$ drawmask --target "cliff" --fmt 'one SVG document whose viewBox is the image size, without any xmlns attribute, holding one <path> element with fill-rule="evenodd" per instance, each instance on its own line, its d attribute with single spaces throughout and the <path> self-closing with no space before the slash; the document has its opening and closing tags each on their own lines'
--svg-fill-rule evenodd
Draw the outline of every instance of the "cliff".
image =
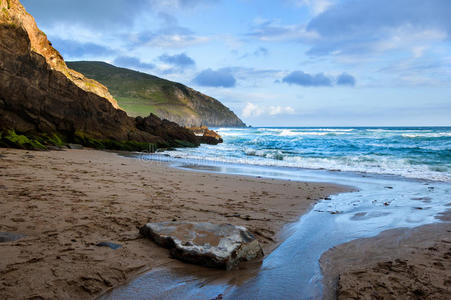
<svg viewBox="0 0 451 300">
<path fill-rule="evenodd" d="M 22 143 L 28 143 L 28 148 L 45 148 L 45 144 L 54 140 L 80 143 L 101 148 L 108 148 L 132 150 L 142 150 L 146 145 L 154 144 L 158 147 L 183 146 L 198 146 L 198 140 L 192 132 L 167 120 L 163 120 L 152 114 L 144 118 L 131 118 L 120 108 L 106 87 L 94 80 L 88 79 L 81 74 L 68 68 L 59 52 L 54 49 L 44 33 L 39 30 L 32 16 L 28 14 L 18 0 L 0 0 L 0 146 L 16 146 Z"/>
<path fill-rule="evenodd" d="M 217 100 L 201 93 L 182 84 L 170 81 L 151 75 L 123 68 L 119 68 L 103 62 L 85 61 L 79 62 L 67 62 L 70 67 L 106 85 L 113 95 L 118 101 L 120 106 L 130 115 L 137 116 L 141 116 L 153 113 L 162 118 L 170 120 L 184 126 L 190 127 L 194 126 L 225 127 L 244 127 L 245 125 L 232 111 Z"/>
</svg>

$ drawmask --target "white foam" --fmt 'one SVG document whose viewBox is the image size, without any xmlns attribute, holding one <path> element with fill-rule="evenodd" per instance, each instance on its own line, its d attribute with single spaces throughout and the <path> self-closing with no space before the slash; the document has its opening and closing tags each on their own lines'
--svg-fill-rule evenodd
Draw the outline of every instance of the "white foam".
<svg viewBox="0 0 451 300">
<path fill-rule="evenodd" d="M 318 132 L 312 131 L 311 132 L 305 131 L 299 132 L 301 131 L 283 130 L 282 130 L 279 135 L 282 136 L 319 136 L 334 135 L 338 135 L 349 134 L 348 132 L 332 131 L 322 131 Z"/>
<path fill-rule="evenodd" d="M 266 152 L 263 150 L 257 150 L 247 149 L 247 154 L 253 157 L 230 157 L 224 156 L 219 153 L 213 156 L 206 156 L 195 153 L 176 151 L 168 151 L 169 156 L 192 160 L 196 163 L 203 164 L 208 162 L 231 163 L 265 166 L 290 167 L 313 169 L 320 169 L 380 174 L 398 175 L 403 177 L 451 182 L 450 166 L 442 166 L 440 170 L 436 168 L 426 165 L 411 165 L 407 159 L 396 159 L 392 157 L 385 157 L 373 155 L 350 156 L 334 158 L 318 158 L 294 156 L 283 156 L 281 151 Z"/>
<path fill-rule="evenodd" d="M 346 134 L 350 136 L 345 140 L 358 147 L 371 146 L 381 148 L 392 148 L 406 151 L 406 157 L 411 157 L 407 148 L 416 149 L 425 149 L 433 151 L 445 151 L 450 150 L 448 142 L 441 143 L 432 141 L 417 143 L 416 140 L 402 139 L 401 136 L 410 138 L 417 137 L 446 137 L 451 136 L 451 132 L 414 129 L 381 129 L 317 128 L 220 128 L 219 132 L 226 137 L 224 143 L 216 146 L 203 145 L 198 148 L 187 149 L 165 152 L 171 156 L 192 160 L 196 163 L 211 162 L 247 164 L 253 165 L 318 169 L 398 175 L 410 178 L 428 179 L 442 181 L 451 181 L 451 164 L 448 159 L 431 164 L 427 156 L 423 159 L 416 154 L 412 154 L 416 161 L 412 161 L 408 158 L 399 157 L 400 151 L 393 155 L 386 155 L 368 154 L 362 147 L 361 154 L 352 152 L 343 157 L 342 153 L 347 149 L 337 144 L 337 156 L 332 156 L 335 150 L 333 140 L 330 145 L 326 136 Z M 318 147 L 326 147 L 315 149 L 315 142 L 308 142 L 307 147 L 302 147 L 303 140 L 305 141 L 318 135 Z M 354 137 L 364 137 L 365 146 L 358 140 L 354 143 Z M 279 148 L 279 142 L 282 148 L 286 146 L 289 151 L 285 152 L 275 148 Z M 395 137 L 400 138 L 402 142 L 385 139 Z M 319 157 L 311 157 L 312 153 L 317 153 Z M 262 149 L 257 149 L 261 147 L 269 147 Z M 322 143 L 321 139 L 328 143 Z M 434 160 L 439 158 L 430 158 Z"/>
<path fill-rule="evenodd" d="M 403 137 L 414 138 L 421 138 L 419 137 L 425 138 L 444 137 L 451 137 L 451 133 L 449 132 L 443 132 L 439 133 L 416 133 L 402 134 Z"/>
</svg>

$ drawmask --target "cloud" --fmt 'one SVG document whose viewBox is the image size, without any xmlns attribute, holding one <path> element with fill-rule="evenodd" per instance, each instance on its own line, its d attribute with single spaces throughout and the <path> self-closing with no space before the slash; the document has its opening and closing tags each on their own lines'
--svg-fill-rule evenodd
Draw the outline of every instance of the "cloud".
<svg viewBox="0 0 451 300">
<path fill-rule="evenodd" d="M 244 117 L 259 116 L 264 113 L 264 110 L 260 107 L 255 104 L 248 102 L 244 108 L 243 109 L 241 115 Z"/>
<path fill-rule="evenodd" d="M 249 37 L 258 39 L 264 41 L 276 41 L 293 40 L 306 41 L 314 39 L 317 37 L 317 33 L 313 31 L 306 31 L 305 25 L 286 25 L 282 24 L 277 20 L 257 20 L 253 26 L 252 25 L 251 31 L 246 34 Z"/>
<path fill-rule="evenodd" d="M 317 15 L 323 12 L 333 5 L 332 1 L 326 0 L 292 0 L 296 5 L 301 6 L 307 6 L 311 10 L 314 15 Z"/>
<path fill-rule="evenodd" d="M 188 28 L 181 26 L 176 18 L 168 13 L 161 12 L 157 15 L 160 22 L 159 30 L 151 31 L 143 31 L 136 33 L 126 34 L 125 38 L 129 40 L 130 48 L 135 48 L 141 46 L 150 46 L 164 48 L 183 48 L 194 45 L 207 42 L 209 38 L 197 35 Z"/>
<path fill-rule="evenodd" d="M 179 8 L 187 9 L 191 9 L 197 7 L 195 6 L 207 5 L 211 5 L 220 2 L 220 0 L 163 0 L 165 1 L 159 0 L 150 0 L 154 5 L 155 6 L 161 9 L 165 8 L 174 9 L 181 9 Z"/>
<path fill-rule="evenodd" d="M 195 61 L 184 53 L 179 53 L 181 54 L 172 55 L 164 54 L 159 57 L 159 60 L 163 62 L 180 68 L 184 68 L 188 67 L 193 66 L 195 65 Z"/>
<path fill-rule="evenodd" d="M 251 52 L 248 52 L 240 56 L 239 59 L 244 59 L 252 56 L 259 57 L 264 57 L 269 55 L 269 51 L 267 48 L 263 47 L 258 47 L 255 51 Z"/>
<path fill-rule="evenodd" d="M 332 86 L 332 82 L 330 78 L 326 77 L 323 73 L 319 73 L 314 75 L 309 74 L 302 71 L 294 71 L 282 78 L 282 82 L 290 84 L 294 84 L 304 86 Z"/>
<path fill-rule="evenodd" d="M 255 50 L 253 54 L 256 56 L 267 56 L 269 53 L 268 49 L 264 47 L 260 47 L 256 50 Z"/>
<path fill-rule="evenodd" d="M 163 63 L 163 64 L 158 67 L 161 69 L 162 74 L 184 73 L 185 69 L 190 68 L 195 66 L 195 61 L 184 53 L 179 53 L 181 54 L 172 55 L 164 54 L 158 57 L 158 60 Z"/>
<path fill-rule="evenodd" d="M 205 43 L 210 40 L 207 37 L 191 35 L 169 34 L 154 34 L 152 33 L 149 39 L 144 43 L 140 45 L 135 46 L 147 46 L 163 48 L 178 48 L 182 49 L 191 46 Z"/>
<path fill-rule="evenodd" d="M 159 14 L 158 12 L 158 18 L 160 19 L 161 23 L 161 27 L 159 31 L 157 31 L 161 34 L 167 34 L 188 35 L 194 33 L 189 29 L 185 27 L 181 26 L 180 26 L 178 21 L 174 16 L 164 12 L 160 12 Z"/>
<path fill-rule="evenodd" d="M 234 87 L 236 83 L 236 79 L 230 71 L 226 69 L 219 69 L 215 71 L 209 68 L 200 72 L 193 80 L 194 83 L 201 86 L 218 87 Z"/>
<path fill-rule="evenodd" d="M 294 114 L 295 112 L 295 111 L 292 107 L 288 106 L 282 107 L 284 106 L 269 106 L 268 113 L 270 115 L 290 114 Z"/>
<path fill-rule="evenodd" d="M 151 3 L 147 0 L 134 0 L 132 4 L 127 0 L 117 0 L 113 1 L 109 0 L 82 0 L 72 1 L 50 0 L 21 0 L 24 6 L 38 21 L 38 23 L 46 25 L 52 25 L 59 23 L 83 24 L 92 28 L 104 28 L 130 26 L 134 23 L 135 18 L 151 7 Z"/>
<path fill-rule="evenodd" d="M 282 83 L 293 84 L 308 87 L 330 87 L 335 84 L 345 86 L 355 86 L 356 80 L 352 75 L 345 73 L 340 74 L 336 78 L 332 76 L 327 76 L 323 73 L 311 74 L 306 73 L 302 71 L 293 71 L 284 77 L 280 80 L 274 81 L 277 83 L 284 82 Z"/>
<path fill-rule="evenodd" d="M 152 69 L 156 66 L 154 64 L 141 62 L 138 58 L 126 56 L 120 56 L 115 59 L 113 63 L 118 66 L 122 67 L 138 69 Z"/>
<path fill-rule="evenodd" d="M 167 48 L 182 48 L 208 41 L 207 37 L 197 35 L 188 28 L 181 26 L 178 21 L 172 14 L 174 10 L 169 7 L 187 8 L 193 5 L 203 5 L 204 1 L 188 0 L 167 0 L 163 1 L 151 0 L 136 0 L 132 1 L 122 0 L 95 0 L 79 0 L 75 1 L 69 0 L 23 0 L 25 7 L 36 19 L 38 23 L 50 37 L 66 38 L 70 36 L 78 39 L 82 36 L 96 36 L 96 40 L 103 44 L 113 44 L 118 48 L 134 49 L 144 46 Z M 210 0 L 209 4 L 217 1 Z M 150 30 L 147 28 L 155 28 Z"/>
<path fill-rule="evenodd" d="M 336 85 L 345 85 L 354 86 L 356 82 L 355 78 L 353 76 L 346 73 L 343 73 L 337 77 Z"/>
<path fill-rule="evenodd" d="M 445 0 L 351 0 L 342 2 L 331 7 L 311 20 L 305 29 L 309 32 L 315 32 L 320 36 L 308 53 L 312 55 L 320 55 L 350 53 L 354 54 L 372 51 L 383 51 L 406 46 L 405 40 L 411 40 L 407 44 L 410 48 L 417 47 L 430 39 L 441 40 L 451 37 L 451 1 Z M 410 34 L 418 35 L 414 40 L 409 39 Z M 387 48 L 386 40 L 390 42 Z"/>
<path fill-rule="evenodd" d="M 429 57 L 425 57 L 421 59 L 410 58 L 396 61 L 378 70 L 379 73 L 393 74 L 397 77 L 391 79 L 390 83 L 396 86 L 413 86 L 417 87 L 421 85 L 426 86 L 431 86 L 442 87 L 450 85 L 451 67 L 451 56 L 447 57 L 437 56 L 431 56 Z"/>
<path fill-rule="evenodd" d="M 260 79 L 271 78 L 277 76 L 280 72 L 280 70 L 272 69 L 261 69 L 245 67 L 236 66 L 232 66 L 230 67 L 226 67 L 221 69 L 222 71 L 227 72 L 231 74 L 235 77 L 239 79 L 245 80 L 250 79 Z"/>
<path fill-rule="evenodd" d="M 111 55 L 115 53 L 115 51 L 107 47 L 93 43 L 84 43 L 72 40 L 68 40 L 55 38 L 51 40 L 53 47 L 59 50 L 64 57 L 72 59 L 84 57 L 89 56 L 106 56 Z"/>
<path fill-rule="evenodd" d="M 408 51 L 416 58 L 423 56 L 431 46 L 441 42 L 448 43 L 451 39 L 451 0 L 355 0 L 333 1 L 323 0 L 287 0 L 297 5 L 309 7 L 313 13 L 313 18 L 306 22 L 288 24 L 276 19 L 272 20 L 257 19 L 246 36 L 268 42 L 292 41 L 302 43 L 310 48 L 305 53 L 311 56 L 341 55 L 350 57 L 365 56 L 398 50 Z"/>
<path fill-rule="evenodd" d="M 398 61 L 391 65 L 381 68 L 378 72 L 399 73 L 422 73 L 437 69 L 444 66 L 444 69 L 451 69 L 451 58 L 445 59 L 443 58 L 439 60 L 425 61 L 419 61 L 408 59 L 410 60 Z"/>
<path fill-rule="evenodd" d="M 131 27 L 139 17 L 157 11 L 172 11 L 177 8 L 182 9 L 190 9 L 202 5 L 215 4 L 219 0 L 132 0 L 134 1 L 126 0 L 65 0 L 21 0 L 26 9 L 39 21 L 38 23 L 46 25 L 52 25 L 59 23 L 82 24 L 91 28 L 97 29 L 102 28 L 118 28 Z"/>
<path fill-rule="evenodd" d="M 259 47 L 253 52 L 247 52 L 240 56 L 239 59 L 242 59 L 250 57 L 264 57 L 269 55 L 269 51 L 267 48 L 263 47 Z M 238 51 L 234 51 L 237 53 L 238 53 Z"/>
<path fill-rule="evenodd" d="M 241 115 L 246 118 L 249 117 L 256 117 L 264 115 L 274 116 L 277 115 L 289 114 L 293 114 L 296 112 L 295 111 L 292 107 L 288 106 L 260 106 L 256 104 L 250 102 L 249 101 L 243 109 Z"/>
</svg>

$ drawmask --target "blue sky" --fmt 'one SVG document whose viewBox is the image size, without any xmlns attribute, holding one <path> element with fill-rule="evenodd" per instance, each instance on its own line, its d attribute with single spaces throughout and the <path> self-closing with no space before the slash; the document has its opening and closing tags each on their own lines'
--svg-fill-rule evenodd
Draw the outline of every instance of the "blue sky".
<svg viewBox="0 0 451 300">
<path fill-rule="evenodd" d="M 152 74 L 185 84 L 218 99 L 230 108 L 248 124 L 255 126 L 451 126 L 451 0 L 192 0 L 21 0 L 24 5 L 66 60 L 99 60 Z"/>
</svg>

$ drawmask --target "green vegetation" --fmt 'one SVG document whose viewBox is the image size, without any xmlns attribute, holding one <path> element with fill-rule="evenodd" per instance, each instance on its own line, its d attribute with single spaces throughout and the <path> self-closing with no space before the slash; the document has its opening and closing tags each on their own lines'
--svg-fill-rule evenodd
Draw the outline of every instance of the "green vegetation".
<svg viewBox="0 0 451 300">
<path fill-rule="evenodd" d="M 28 149 L 45 150 L 48 148 L 44 145 L 43 145 L 39 139 L 25 136 L 25 135 L 18 134 L 13 130 L 9 130 L 5 132 L 0 132 L 0 147 L 10 147 L 24 149 Z"/>
<path fill-rule="evenodd" d="M 176 96 L 176 90 L 186 90 L 184 85 L 162 79 L 158 77 L 123 68 L 119 68 L 102 62 L 66 62 L 69 67 L 105 85 L 118 102 L 121 107 L 131 116 L 148 116 L 150 112 L 158 115 L 159 108 L 166 108 L 170 109 L 173 105 L 178 106 L 182 105 L 186 109 L 186 105 Z"/>
<path fill-rule="evenodd" d="M 147 116 L 151 113 L 156 113 L 155 109 L 155 105 L 149 104 L 146 100 L 133 98 L 123 97 L 118 97 L 116 98 L 115 98 L 118 102 L 121 108 L 125 110 L 130 116 Z"/>
<path fill-rule="evenodd" d="M 46 139 L 47 142 L 53 145 L 60 147 L 67 145 L 65 144 L 60 136 L 54 133 L 54 134 L 49 135 L 44 133 L 42 136 Z"/>
<path fill-rule="evenodd" d="M 48 150 L 50 146 L 58 147 L 60 148 L 64 147 L 69 143 L 76 143 L 84 146 L 102 150 L 104 149 L 128 151 L 148 151 L 152 152 L 159 148 L 168 147 L 166 144 L 160 145 L 130 141 L 101 140 L 93 138 L 82 132 L 77 131 L 75 134 L 64 137 L 56 133 L 52 134 L 43 133 L 35 135 L 29 134 L 19 134 L 12 130 L 8 130 L 4 132 L 0 130 L 0 147 L 6 147 L 33 150 Z M 188 147 L 191 147 L 191 143 L 187 143 Z M 179 144 L 183 147 L 182 143 Z"/>
<path fill-rule="evenodd" d="M 67 62 L 67 65 L 71 68 L 82 73 L 89 78 L 95 79 L 108 87 L 111 92 L 119 97 L 138 99 L 147 99 L 152 101 L 152 103 L 158 104 L 172 102 L 178 103 L 179 101 L 169 97 L 175 86 L 184 87 L 183 85 L 177 83 L 162 79 L 158 77 L 143 73 L 123 68 L 116 67 L 103 62 L 92 62 L 83 61 L 79 62 Z"/>
<path fill-rule="evenodd" d="M 187 141 L 184 141 L 176 139 L 175 141 L 177 144 L 177 146 L 182 147 L 195 147 L 198 146 L 194 144 Z"/>
<path fill-rule="evenodd" d="M 140 152 L 146 151 L 157 149 L 159 145 L 149 143 L 145 143 L 133 141 L 126 141 L 104 140 L 96 139 L 91 137 L 83 132 L 78 131 L 74 133 L 73 142 L 89 147 L 100 149 L 120 150 L 125 151 L 142 151 Z"/>
<path fill-rule="evenodd" d="M 119 68 L 103 62 L 87 61 L 80 61 L 78 62 L 67 62 L 68 67 L 73 69 L 105 85 L 121 107 L 132 117 L 140 116 L 144 117 L 152 113 L 162 118 L 166 118 L 186 126 L 197 125 L 183 122 L 192 122 L 196 120 L 198 124 L 210 125 L 229 126 L 245 126 L 230 110 L 215 99 L 195 91 L 182 84 L 170 81 L 151 75 L 123 68 Z M 211 120 L 223 120 L 223 124 L 212 124 L 208 122 Z"/>
<path fill-rule="evenodd" d="M 3 7 L 2 10 L 2 15 L 0 17 L 1 17 L 7 20 L 10 20 L 10 15 L 8 10 L 10 9 L 10 1 L 8 0 L 6 0 L 6 5 L 7 3 L 6 7 Z M 3 4 L 3 0 L 0 0 L 2 3 L 0 4 Z"/>
</svg>

